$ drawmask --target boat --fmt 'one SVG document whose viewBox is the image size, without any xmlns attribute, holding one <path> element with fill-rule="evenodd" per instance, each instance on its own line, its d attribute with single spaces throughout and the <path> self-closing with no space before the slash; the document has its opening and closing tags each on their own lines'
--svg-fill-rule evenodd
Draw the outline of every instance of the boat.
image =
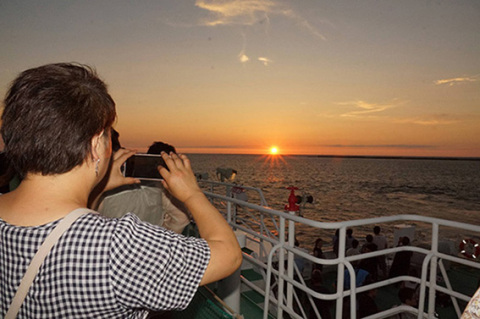
<svg viewBox="0 0 480 319">
<path fill-rule="evenodd" d="M 357 303 L 361 294 L 373 290 L 377 291 L 376 302 L 380 311 L 365 318 L 398 318 L 399 314 L 409 313 L 419 318 L 460 318 L 464 308 L 480 285 L 480 247 L 480 226 L 453 221 L 415 215 L 401 215 L 327 223 L 303 218 L 297 208 L 301 209 L 306 201 L 297 196 L 297 203 L 293 197 L 295 189 L 291 189 L 290 202 L 283 211 L 270 208 L 261 189 L 237 184 L 201 179 L 199 183 L 209 199 L 220 211 L 235 231 L 243 252 L 243 262 L 241 268 L 231 276 L 207 287 L 201 287 L 187 310 L 174 313 L 173 318 L 246 318 L 250 319 L 289 318 L 321 318 L 316 301 L 327 301 L 331 303 L 331 318 L 357 318 Z M 395 225 L 395 236 L 414 236 L 414 225 L 419 223 L 429 226 L 430 236 L 427 242 L 417 245 L 395 247 L 348 257 L 344 254 L 346 243 L 345 237 L 347 228 L 380 225 Z M 384 256 L 389 262 L 395 254 L 402 251 L 412 251 L 411 267 L 417 270 L 416 275 L 409 274 L 391 278 L 384 278 L 358 286 L 353 263 L 365 258 Z M 317 231 L 339 232 L 339 257 L 329 251 L 324 259 L 317 258 L 295 244 L 295 235 L 298 228 L 307 228 Z M 415 284 L 418 292 L 418 307 L 400 305 L 397 295 L 399 286 L 406 283 Z M 329 293 L 321 293 L 311 289 L 311 265 L 323 265 L 322 275 L 325 285 L 331 288 Z M 458 243 L 442 237 L 444 233 L 462 234 L 465 239 Z M 302 260 L 303 270 L 300 266 L 298 260 Z"/>
</svg>

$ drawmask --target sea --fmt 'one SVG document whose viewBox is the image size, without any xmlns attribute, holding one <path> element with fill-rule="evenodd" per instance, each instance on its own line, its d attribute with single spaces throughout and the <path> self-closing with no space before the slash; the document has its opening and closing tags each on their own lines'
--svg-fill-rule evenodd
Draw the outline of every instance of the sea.
<svg viewBox="0 0 480 319">
<path fill-rule="evenodd" d="M 189 154 L 194 172 L 201 174 L 207 173 L 210 179 L 217 180 L 216 168 L 231 168 L 238 171 L 233 183 L 261 189 L 270 208 L 283 211 L 290 193 L 289 186 L 297 187 L 296 194 L 304 197 L 313 196 L 313 203 L 307 203 L 302 211 L 302 216 L 309 219 L 325 222 L 333 222 L 405 214 L 411 214 L 438 218 L 471 224 L 480 225 L 480 159 L 398 158 L 370 158 L 306 156 L 209 154 Z M 329 243 L 333 234 L 306 229 L 299 228 L 298 237 L 305 247 L 311 247 L 316 238 L 320 237 Z M 418 242 L 429 241 L 429 226 L 414 222 L 416 229 L 416 238 Z M 354 229 L 354 237 L 361 239 L 373 231 L 369 228 Z M 394 225 L 384 225 L 383 230 L 388 239 L 393 240 Z M 465 235 L 445 230 L 445 236 L 458 241 Z M 260 200 L 250 195 L 248 200 L 256 203 Z"/>
</svg>

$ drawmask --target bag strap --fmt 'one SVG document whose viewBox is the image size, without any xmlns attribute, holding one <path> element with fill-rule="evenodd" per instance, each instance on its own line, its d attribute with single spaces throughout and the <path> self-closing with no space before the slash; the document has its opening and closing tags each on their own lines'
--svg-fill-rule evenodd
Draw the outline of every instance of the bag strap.
<svg viewBox="0 0 480 319">
<path fill-rule="evenodd" d="M 71 212 L 62 219 L 56 227 L 52 230 L 36 253 L 28 267 L 26 272 L 21 282 L 6 314 L 5 319 L 14 319 L 18 313 L 23 302 L 44 260 L 52 248 L 62 235 L 78 218 L 87 213 L 92 212 L 91 210 L 84 208 L 78 208 Z"/>
</svg>

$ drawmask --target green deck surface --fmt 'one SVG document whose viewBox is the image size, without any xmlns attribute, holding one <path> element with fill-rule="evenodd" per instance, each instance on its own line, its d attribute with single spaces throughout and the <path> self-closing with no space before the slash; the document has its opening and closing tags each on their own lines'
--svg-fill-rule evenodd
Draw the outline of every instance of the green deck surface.
<svg viewBox="0 0 480 319">
<path fill-rule="evenodd" d="M 256 301 L 263 302 L 263 296 L 255 292 L 248 292 L 246 293 L 242 293 L 241 300 L 241 312 L 245 319 L 259 319 L 263 318 L 263 309 L 258 305 Z M 275 318 L 271 315 L 269 315 L 269 318 Z"/>
<path fill-rule="evenodd" d="M 257 272 L 252 269 L 241 270 L 241 275 L 245 277 L 248 280 L 254 282 L 252 281 L 262 280 L 263 278 L 263 276 Z"/>
</svg>

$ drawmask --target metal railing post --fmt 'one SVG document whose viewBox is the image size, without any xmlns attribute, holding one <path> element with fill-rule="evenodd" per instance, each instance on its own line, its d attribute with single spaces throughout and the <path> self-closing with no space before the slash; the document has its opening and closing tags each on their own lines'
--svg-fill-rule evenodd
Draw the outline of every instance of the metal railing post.
<svg viewBox="0 0 480 319">
<path fill-rule="evenodd" d="M 437 282 L 436 278 L 437 274 L 437 264 L 438 256 L 437 258 L 438 250 L 438 237 L 439 227 L 438 223 L 432 223 L 432 236 L 431 251 L 433 255 L 431 260 L 430 269 L 430 282 L 429 293 L 428 316 L 431 318 L 433 318 L 435 310 L 435 301 Z"/>
<path fill-rule="evenodd" d="M 291 220 L 289 220 L 288 225 L 288 243 L 290 247 L 294 247 L 295 245 L 295 222 Z M 294 276 L 294 254 L 292 251 L 288 251 L 288 259 L 287 274 L 289 279 L 293 280 Z M 293 304 L 293 288 L 292 284 L 288 283 L 287 284 L 287 307 L 292 308 Z M 295 215 L 295 212 L 290 211 L 289 213 L 292 215 Z"/>
<path fill-rule="evenodd" d="M 442 275 L 445 281 L 446 286 L 448 289 L 453 291 L 453 289 L 451 284 L 447 273 L 443 264 L 443 262 L 441 258 L 439 261 L 439 267 Z M 461 311 L 457 300 L 454 296 L 450 296 L 451 299 L 457 315 L 459 318 L 461 315 Z"/>
<path fill-rule="evenodd" d="M 342 294 L 344 290 L 344 265 L 343 263 L 345 260 L 346 232 L 346 227 L 342 227 L 339 229 L 338 248 L 338 254 L 337 258 L 339 261 L 337 268 L 337 292 L 341 297 L 337 300 L 336 305 L 336 318 L 341 319 L 343 310 L 343 298 Z M 351 319 L 356 318 L 356 312 L 353 311 L 354 309 L 351 311 Z"/>
<path fill-rule="evenodd" d="M 284 280 L 281 275 L 285 273 L 285 266 L 284 262 L 285 258 L 285 251 L 282 247 L 279 251 L 278 264 L 279 277 L 278 278 L 278 296 L 277 300 L 279 305 L 283 305 L 284 293 Z M 279 242 L 283 247 L 285 244 L 285 218 L 280 216 L 280 227 L 279 238 Z M 283 319 L 283 311 L 282 307 L 278 307 L 277 315 L 277 319 Z"/>
</svg>

